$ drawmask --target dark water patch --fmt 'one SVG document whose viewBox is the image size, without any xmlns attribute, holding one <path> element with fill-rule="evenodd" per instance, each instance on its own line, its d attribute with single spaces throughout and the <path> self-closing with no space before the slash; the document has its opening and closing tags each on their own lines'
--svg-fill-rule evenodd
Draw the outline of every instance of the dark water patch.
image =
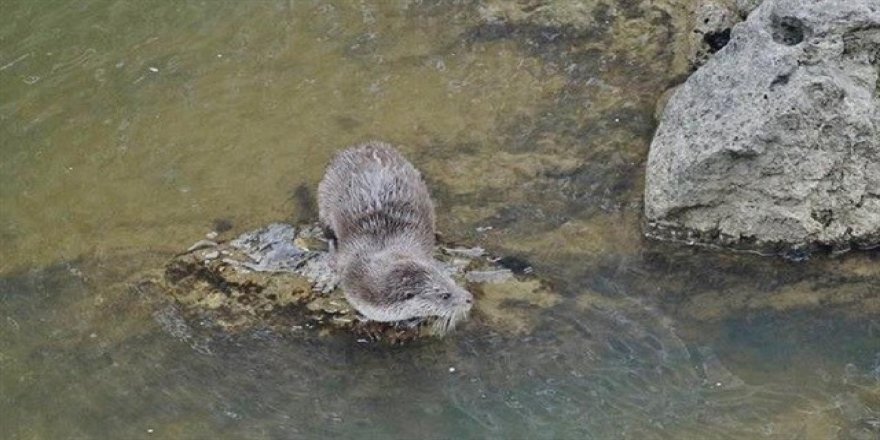
<svg viewBox="0 0 880 440">
<path fill-rule="evenodd" d="M 615 19 L 615 12 L 609 4 L 605 3 L 600 3 L 596 5 L 596 6 L 592 14 L 593 21 L 596 23 L 602 23 L 607 24 L 613 22 Z"/>
<path fill-rule="evenodd" d="M 869 269 L 876 257 L 867 255 L 794 263 L 779 259 L 746 254 L 732 254 L 703 249 L 685 248 L 646 242 L 646 249 L 637 255 L 611 253 L 598 257 L 567 252 L 556 253 L 550 260 L 535 260 L 535 270 L 552 281 L 562 296 L 575 297 L 590 292 L 610 298 L 626 298 L 643 299 L 656 306 L 685 325 L 698 322 L 710 322 L 751 313 L 769 310 L 803 312 L 824 310 L 855 318 L 866 318 L 877 312 L 876 285 L 880 285 L 880 275 Z"/>
<path fill-rule="evenodd" d="M 462 34 L 463 41 L 467 46 L 496 41 L 513 41 L 526 53 L 542 60 L 545 67 L 556 69 L 574 82 L 590 81 L 601 77 L 616 81 L 640 78 L 633 85 L 642 87 L 663 78 L 666 71 L 659 72 L 646 64 L 659 66 L 668 65 L 674 55 L 672 51 L 676 30 L 668 12 L 653 6 L 644 7 L 639 1 L 618 1 L 611 4 L 600 3 L 593 6 L 592 20 L 566 17 L 546 17 L 541 14 L 529 14 L 515 21 L 505 20 L 483 22 L 472 27 Z M 615 37 L 627 37 L 627 32 L 634 31 L 630 26 L 641 26 L 641 23 L 616 26 L 620 20 L 629 20 L 648 17 L 651 26 L 643 30 L 653 36 L 652 41 L 661 40 L 667 44 L 659 44 L 650 60 L 641 59 L 642 55 L 634 48 L 625 51 L 615 51 L 611 46 Z"/>
<path fill-rule="evenodd" d="M 628 133 L 639 139 L 651 139 L 656 128 L 656 123 L 654 122 L 652 112 L 645 106 L 639 107 L 622 107 L 610 112 L 607 116 L 609 121 L 613 121 L 614 129 Z M 646 155 L 647 150 L 643 151 Z M 651 100 L 646 100 L 645 103 Z"/>
<path fill-rule="evenodd" d="M 549 230 L 573 219 L 588 219 L 598 214 L 640 209 L 640 191 L 643 164 L 655 125 L 652 114 L 655 100 L 671 79 L 645 64 L 641 54 L 599 49 L 597 44 L 611 37 L 614 21 L 627 18 L 612 14 L 608 5 L 596 5 L 592 24 L 541 24 L 537 15 L 513 21 L 503 19 L 474 26 L 463 34 L 465 45 L 469 47 L 502 40 L 515 42 L 525 54 L 541 59 L 544 67 L 566 78 L 566 83 L 538 106 L 538 111 L 509 115 L 502 120 L 498 135 L 505 140 L 498 144 L 502 150 L 514 154 L 546 154 L 556 157 L 573 157 L 585 164 L 578 170 L 549 170 L 527 181 L 516 182 L 518 200 L 505 200 L 505 192 L 496 190 L 446 197 L 450 192 L 441 190 L 437 192 L 439 200 L 456 205 L 474 206 L 493 201 L 507 205 L 478 222 L 510 230 L 515 233 L 530 230 L 536 233 Z M 670 16 L 667 12 L 651 9 L 651 17 L 667 26 L 647 31 L 672 39 Z M 660 45 L 651 60 L 651 66 L 668 66 L 673 56 L 667 45 Z M 615 8 L 621 8 L 631 15 L 640 7 L 634 3 L 614 4 Z"/>
<path fill-rule="evenodd" d="M 814 272 L 809 267 L 755 255 L 741 254 L 733 255 L 706 249 L 685 248 L 650 242 L 650 246 L 642 255 L 639 267 L 647 276 L 661 278 L 678 280 L 688 286 L 684 289 L 687 295 L 700 293 L 710 290 L 730 288 L 734 285 L 750 284 L 749 291 L 767 292 L 781 286 L 801 281 Z"/>
<path fill-rule="evenodd" d="M 294 205 L 294 211 L 291 218 L 293 224 L 302 224 L 312 222 L 318 218 L 318 210 L 315 193 L 307 184 L 299 184 L 291 193 L 290 198 Z"/>
<path fill-rule="evenodd" d="M 501 266 L 511 270 L 514 274 L 524 274 L 528 270 L 532 268 L 532 265 L 525 259 L 521 257 L 515 256 L 504 256 L 499 259 L 498 262 Z"/>
<path fill-rule="evenodd" d="M 686 282 L 685 292 L 692 294 L 713 290 L 725 290 L 738 288 L 757 294 L 770 292 L 791 284 L 827 276 L 818 264 L 812 266 L 800 265 L 782 261 L 777 261 L 759 256 L 735 256 L 725 255 L 710 251 L 694 252 L 687 260 L 665 259 L 667 263 L 657 267 L 650 263 L 643 268 L 660 276 L 675 277 Z"/>
<path fill-rule="evenodd" d="M 216 218 L 212 223 L 213 227 L 213 231 L 218 233 L 222 233 L 226 232 L 230 230 L 234 227 L 234 223 L 230 220 L 225 218 Z"/>
<path fill-rule="evenodd" d="M 595 27 L 587 29 L 565 24 L 555 25 L 546 25 L 526 22 L 521 23 L 493 22 L 476 25 L 463 34 L 464 41 L 469 44 L 502 40 L 512 40 L 516 41 L 535 55 L 548 55 L 573 46 L 583 42 L 594 41 L 601 38 L 607 34 L 607 29 L 600 27 Z"/>
<path fill-rule="evenodd" d="M 566 221 L 567 218 L 549 213 L 529 202 L 529 203 L 512 204 L 500 208 L 496 213 L 489 217 L 482 220 L 480 223 L 485 224 L 497 229 L 504 229 L 515 232 L 519 229 L 526 228 L 536 233 L 548 231 L 557 227 Z"/>
<path fill-rule="evenodd" d="M 614 154 L 609 154 L 607 160 L 590 160 L 572 172 L 559 174 L 550 174 L 543 176 L 549 180 L 544 190 L 550 193 L 561 195 L 566 201 L 565 206 L 568 213 L 571 217 L 586 218 L 601 213 L 618 212 L 631 204 L 633 198 L 632 193 L 642 172 L 638 164 L 623 163 L 618 157 L 615 161 Z"/>
<path fill-rule="evenodd" d="M 70 299 L 76 296 L 73 292 L 80 292 L 84 289 L 85 281 L 80 277 L 75 276 L 78 264 L 72 261 L 71 263 L 60 263 L 49 267 L 44 270 L 35 270 L 21 271 L 0 278 L 0 303 L 7 307 L 16 304 L 35 301 L 46 301 Z"/>
<path fill-rule="evenodd" d="M 517 195 L 522 201 L 508 201 L 491 215 L 477 222 L 515 234 L 530 235 L 550 232 L 572 220 L 582 221 L 596 216 L 640 210 L 640 194 L 635 193 L 642 171 L 638 166 L 611 160 L 604 162 L 600 160 L 588 162 L 572 171 L 561 172 L 547 171 L 522 184 Z M 484 203 L 488 201 L 504 202 L 504 194 L 497 191 L 483 191 L 466 197 L 470 203 Z M 455 204 L 464 201 L 460 196 L 452 199 Z"/>
<path fill-rule="evenodd" d="M 630 156 L 637 152 L 640 157 L 646 156 L 648 145 L 656 127 L 653 117 L 653 107 L 656 96 L 633 97 L 642 105 L 634 106 L 630 102 L 600 111 L 592 109 L 590 117 L 584 117 L 585 109 L 590 109 L 595 101 L 609 98 L 591 90 L 591 83 L 577 82 L 565 86 L 557 93 L 533 116 L 518 115 L 511 118 L 502 131 L 507 139 L 502 146 L 505 151 L 518 152 L 538 151 L 554 148 L 582 154 L 586 161 L 592 152 L 605 152 L 618 150 Z M 580 62 L 575 70 L 584 68 Z M 548 139 L 554 142 L 541 142 Z"/>
<path fill-rule="evenodd" d="M 642 6 L 643 2 L 640 0 L 617 0 L 614 4 L 616 11 L 621 15 L 629 19 L 641 18 L 641 17 L 645 16 L 645 11 Z"/>
<path fill-rule="evenodd" d="M 752 375 L 770 375 L 770 379 L 782 371 L 796 369 L 802 362 L 815 362 L 819 359 L 831 360 L 828 366 L 814 365 L 815 368 L 841 368 L 849 364 L 866 374 L 875 368 L 876 358 L 880 353 L 880 327 L 872 319 L 853 319 L 839 314 L 822 311 L 797 311 L 778 313 L 767 311 L 760 311 L 724 320 L 718 335 L 723 339 L 714 341 L 719 347 L 718 353 L 730 364 Z"/>
</svg>

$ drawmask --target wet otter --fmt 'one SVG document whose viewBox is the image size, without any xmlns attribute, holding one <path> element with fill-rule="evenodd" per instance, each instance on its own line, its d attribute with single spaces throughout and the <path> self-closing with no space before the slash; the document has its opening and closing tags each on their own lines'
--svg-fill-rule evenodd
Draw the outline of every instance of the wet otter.
<svg viewBox="0 0 880 440">
<path fill-rule="evenodd" d="M 455 283 L 432 256 L 435 242 L 435 219 L 433 203 L 418 170 L 390 145 L 380 142 L 369 142 L 341 151 L 330 164 L 318 189 L 319 219 L 335 237 L 334 263 L 347 299 L 358 312 L 373 321 L 401 321 L 415 318 L 436 317 L 434 328 L 436 334 L 444 334 L 467 316 L 472 304 L 472 295 Z"/>
</svg>

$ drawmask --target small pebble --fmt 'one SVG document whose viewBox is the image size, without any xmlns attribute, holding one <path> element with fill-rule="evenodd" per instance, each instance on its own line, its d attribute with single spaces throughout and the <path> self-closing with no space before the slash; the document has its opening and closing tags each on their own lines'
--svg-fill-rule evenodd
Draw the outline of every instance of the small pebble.
<svg viewBox="0 0 880 440">
<path fill-rule="evenodd" d="M 152 429 L 147 429 L 147 433 L 151 434 L 155 431 Z"/>
<path fill-rule="evenodd" d="M 476 283 L 498 283 L 507 281 L 513 278 L 513 272 L 507 269 L 501 269 L 497 270 L 477 271 L 472 271 L 465 274 L 465 280 Z"/>
<path fill-rule="evenodd" d="M 93 339 L 97 337 L 97 334 L 96 333 L 92 333 L 88 336 Z"/>
<path fill-rule="evenodd" d="M 210 260 L 218 258 L 220 254 L 219 251 L 214 250 L 205 254 L 204 258 L 208 260 Z"/>
<path fill-rule="evenodd" d="M 213 240 L 217 238 L 219 234 L 215 231 L 210 231 L 212 232 L 208 232 L 205 236 L 208 240 Z"/>
<path fill-rule="evenodd" d="M 154 73 L 160 72 L 159 71 L 159 69 L 155 67 L 149 67 L 149 70 Z"/>
<path fill-rule="evenodd" d="M 218 243 L 208 240 L 200 240 L 187 249 L 187 252 L 191 252 L 195 250 L 211 247 L 216 247 Z"/>
<path fill-rule="evenodd" d="M 449 370 L 450 373 L 453 373 L 457 370 L 453 367 L 450 367 Z"/>
<path fill-rule="evenodd" d="M 443 251 L 450 255 L 456 255 L 468 257 L 473 258 L 477 258 L 483 256 L 486 250 L 480 247 L 468 248 L 445 248 L 444 246 Z"/>
</svg>

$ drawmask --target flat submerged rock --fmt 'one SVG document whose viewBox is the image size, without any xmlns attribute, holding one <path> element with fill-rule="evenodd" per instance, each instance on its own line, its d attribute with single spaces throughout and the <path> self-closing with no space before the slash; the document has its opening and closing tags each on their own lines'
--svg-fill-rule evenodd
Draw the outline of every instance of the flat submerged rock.
<svg viewBox="0 0 880 440">
<path fill-rule="evenodd" d="M 167 263 L 162 278 L 152 281 L 180 306 L 185 318 L 210 322 L 223 331 L 233 333 L 266 327 L 282 332 L 350 333 L 361 342 L 382 341 L 394 344 L 431 336 L 430 319 L 387 323 L 366 321 L 349 305 L 328 262 L 329 254 L 319 225 L 307 225 L 299 227 L 275 222 L 263 228 L 245 233 L 230 241 L 218 241 L 212 245 L 193 246 Z M 482 248 L 463 248 L 446 244 L 437 246 L 435 256 L 458 282 L 474 293 L 476 300 L 475 313 L 481 316 L 480 321 L 514 332 L 524 331 L 530 327 L 531 317 L 515 308 L 548 307 L 558 302 L 559 295 L 531 273 L 530 267 L 506 267 L 503 258 L 490 257 Z"/>
</svg>

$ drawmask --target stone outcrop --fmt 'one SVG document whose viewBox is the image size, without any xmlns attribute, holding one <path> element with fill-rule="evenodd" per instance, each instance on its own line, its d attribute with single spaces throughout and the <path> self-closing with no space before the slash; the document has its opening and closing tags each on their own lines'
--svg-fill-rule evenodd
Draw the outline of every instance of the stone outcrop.
<svg viewBox="0 0 880 440">
<path fill-rule="evenodd" d="M 380 341 L 395 344 L 409 342 L 432 335 L 430 319 L 390 323 L 365 321 L 348 303 L 329 264 L 329 254 L 319 225 L 294 226 L 276 223 L 243 234 L 231 241 L 200 241 L 167 263 L 161 277 L 148 277 L 137 282 L 138 289 L 157 293 L 156 297 L 172 299 L 184 322 L 192 322 L 228 333 L 258 329 L 270 329 L 284 333 L 327 334 L 338 332 L 351 334 L 361 342 Z M 531 267 L 512 257 L 501 258 L 489 255 L 481 248 L 466 248 L 437 245 L 435 256 L 449 273 L 477 298 L 471 325 L 487 325 L 493 329 L 516 333 L 528 331 L 534 323 L 534 309 L 554 306 L 562 297 L 534 274 Z M 181 321 L 164 313 L 159 321 L 165 327 L 168 321 Z"/>
<path fill-rule="evenodd" d="M 880 241 L 880 68 L 880 3 L 875 0 L 826 1 L 804 0 L 767 0 L 732 30 L 731 41 L 685 82 L 669 101 L 650 149 L 646 179 L 645 207 L 649 237 L 764 251 L 799 253 L 820 247 L 840 251 L 855 247 L 875 247 Z"/>
</svg>

